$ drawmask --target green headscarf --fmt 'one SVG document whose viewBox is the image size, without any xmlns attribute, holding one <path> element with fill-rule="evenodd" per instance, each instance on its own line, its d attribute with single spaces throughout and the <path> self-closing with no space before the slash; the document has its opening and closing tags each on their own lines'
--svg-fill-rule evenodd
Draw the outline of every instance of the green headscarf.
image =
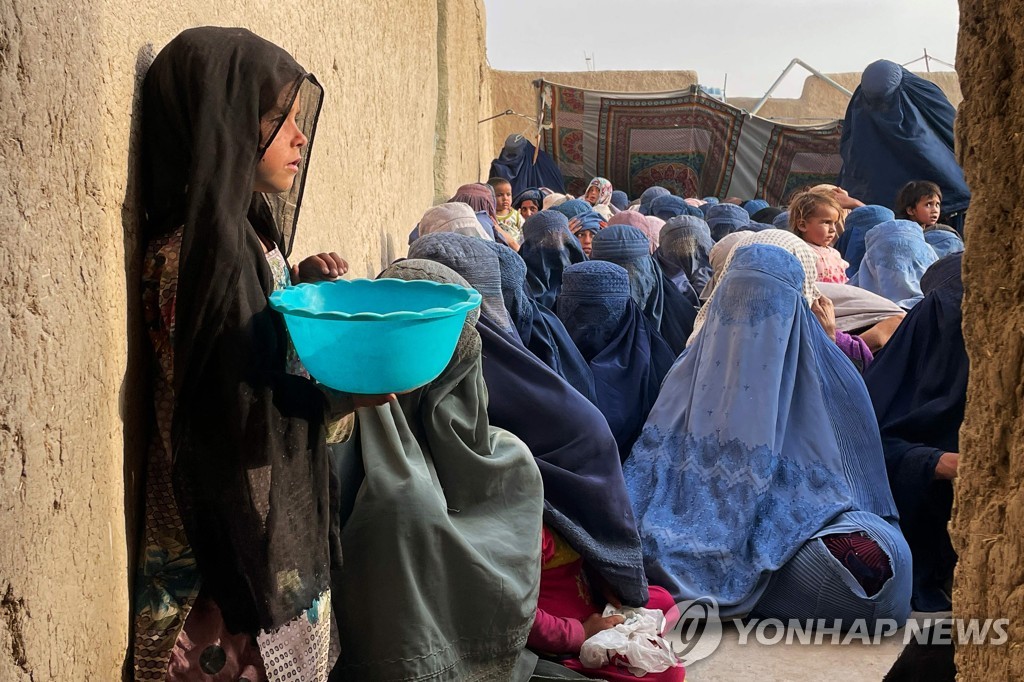
<svg viewBox="0 0 1024 682">
<path fill-rule="evenodd" d="M 467 319 L 456 352 L 444 372 L 430 384 L 379 407 L 359 409 L 355 434 L 345 443 L 335 446 L 334 473 L 341 480 L 340 539 L 345 553 L 343 568 L 335 572 L 332 590 L 343 650 L 334 674 L 340 679 L 379 680 L 512 680 L 534 618 L 539 590 L 543 490 L 539 471 L 527 446 L 511 433 L 488 425 L 487 394 L 481 367 L 480 343 L 475 313 Z M 469 285 L 448 267 L 430 261 L 406 260 L 392 266 L 381 276 L 404 279 L 426 279 Z"/>
</svg>

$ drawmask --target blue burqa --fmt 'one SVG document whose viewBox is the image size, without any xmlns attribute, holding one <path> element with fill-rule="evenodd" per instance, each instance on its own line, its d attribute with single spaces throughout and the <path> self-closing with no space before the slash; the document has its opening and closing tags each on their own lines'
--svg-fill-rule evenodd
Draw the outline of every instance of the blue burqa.
<svg viewBox="0 0 1024 682">
<path fill-rule="evenodd" d="M 655 253 L 655 257 L 665 274 L 685 296 L 691 290 L 701 292 L 713 276 L 713 269 L 710 262 L 710 252 L 714 245 L 708 224 L 702 219 L 691 216 L 680 216 L 670 220 L 661 228 L 658 248 Z"/>
<path fill-rule="evenodd" d="M 818 324 L 802 295 L 804 270 L 795 257 L 777 246 L 755 244 L 737 249 L 729 269 L 716 290 L 707 321 L 691 348 L 673 366 L 624 471 L 640 530 L 649 578 L 682 599 L 715 598 L 724 617 L 750 613 L 773 578 L 809 541 L 836 528 L 862 527 L 887 550 L 894 577 L 872 598 L 843 580 L 844 589 L 869 616 L 905 618 L 909 609 L 909 553 L 896 525 L 896 510 L 888 486 L 880 438 L 863 379 Z M 815 585 L 809 584 L 790 601 L 815 602 Z"/>
<path fill-rule="evenodd" d="M 924 232 L 925 241 L 932 247 L 938 258 L 942 259 L 946 256 L 963 252 L 965 248 L 964 242 L 956 232 L 944 229 L 929 229 Z"/>
<path fill-rule="evenodd" d="M 912 180 L 927 180 L 936 183 L 942 191 L 944 216 L 968 208 L 971 196 L 954 154 L 954 120 L 956 111 L 940 88 L 890 61 L 880 60 L 868 66 L 847 108 L 840 145 L 843 163 L 838 184 L 864 203 L 892 207 L 902 186 Z"/>
<path fill-rule="evenodd" d="M 621 458 L 626 458 L 658 396 L 662 380 L 675 360 L 675 354 L 658 332 L 652 329 L 637 306 L 631 299 L 629 277 L 623 268 L 610 262 L 592 261 L 571 266 L 564 272 L 563 287 L 557 303 L 557 312 L 593 373 L 597 394 L 597 405 L 606 418 L 618 445 Z"/>
<path fill-rule="evenodd" d="M 954 254 L 932 265 L 922 282 L 927 295 L 906 317 L 864 376 L 880 426 L 890 484 L 914 562 L 914 609 L 925 611 L 947 610 L 951 605 L 945 591 L 957 559 L 947 531 L 952 502 L 952 482 L 933 478 L 936 466 L 943 452 L 960 452 L 959 433 L 965 410 L 969 365 L 961 328 L 963 288 L 961 276 L 962 254 Z"/>
<path fill-rule="evenodd" d="M 624 225 L 615 225 L 603 229 L 594 236 L 591 254 L 592 260 L 603 260 L 618 264 L 629 274 L 632 297 L 650 323 L 664 338 L 676 354 L 681 353 L 692 330 L 697 310 L 666 276 L 650 252 L 650 242 L 644 233 L 635 227 Z"/>
<path fill-rule="evenodd" d="M 501 288 L 506 310 L 524 346 L 546 365 L 592 402 L 597 402 L 593 373 L 559 318 L 554 312 L 536 302 L 526 291 L 526 265 L 520 256 L 510 248 L 493 243 L 488 245 L 498 256 L 501 280 Z"/>
<path fill-rule="evenodd" d="M 554 307 L 555 300 L 561 287 L 562 272 L 569 265 L 587 260 L 578 240 L 569 230 L 567 217 L 561 213 L 553 210 L 544 210 L 535 214 L 525 221 L 523 228 L 524 239 L 519 254 L 527 265 L 527 280 L 528 290 L 537 302 L 550 309 Z"/>
<path fill-rule="evenodd" d="M 722 203 L 711 206 L 706 213 L 706 219 L 711 231 L 712 238 L 717 242 L 727 235 L 736 232 L 750 229 L 751 218 L 749 213 L 741 207 L 730 203 Z"/>
<path fill-rule="evenodd" d="M 872 205 L 867 205 L 856 208 L 849 213 L 845 220 L 844 230 L 837 241 L 835 247 L 849 264 L 846 273 L 849 278 L 859 269 L 865 251 L 865 239 L 867 232 L 877 225 L 894 220 L 895 216 L 893 211 L 882 206 Z"/>
<path fill-rule="evenodd" d="M 507 138 L 499 157 L 492 162 L 489 177 L 503 177 L 511 183 L 513 197 L 531 187 L 545 187 L 559 193 L 565 193 L 564 179 L 557 165 L 546 151 L 538 151 L 536 164 L 533 159 L 537 150 L 532 143 L 517 134 Z"/>
<path fill-rule="evenodd" d="M 877 294 L 908 310 L 918 303 L 923 297 L 920 286 L 920 281 L 925 272 L 937 259 L 935 252 L 925 241 L 922 229 L 917 223 L 904 220 L 894 220 L 877 225 L 868 231 L 865 237 L 865 254 L 859 268 L 847 283 Z"/>
</svg>

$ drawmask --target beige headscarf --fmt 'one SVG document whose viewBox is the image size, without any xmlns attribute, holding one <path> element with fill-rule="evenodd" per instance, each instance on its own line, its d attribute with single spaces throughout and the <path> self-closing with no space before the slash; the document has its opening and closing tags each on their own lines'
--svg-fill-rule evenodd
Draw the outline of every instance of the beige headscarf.
<svg viewBox="0 0 1024 682">
<path fill-rule="evenodd" d="M 737 248 L 753 244 L 761 244 L 777 246 L 793 254 L 804 269 L 803 295 L 809 306 L 822 295 L 816 286 L 817 274 L 817 256 L 807 243 L 790 232 L 774 229 L 770 229 L 754 233 L 748 232 L 741 238 L 723 247 L 727 252 L 724 265 L 720 272 L 715 265 L 715 249 L 726 242 L 726 238 L 717 243 L 710 256 L 716 275 L 708 285 L 712 290 L 706 302 L 698 313 L 692 333 L 686 345 L 692 344 L 706 320 L 708 312 L 714 300 L 714 288 L 727 273 Z M 720 261 L 723 254 L 719 253 L 718 257 Z M 744 233 L 733 233 L 729 236 Z"/>
<path fill-rule="evenodd" d="M 452 202 L 438 205 L 425 212 L 419 223 L 418 233 L 421 237 L 432 233 L 447 232 L 482 238 L 489 241 L 493 241 L 481 225 L 473 209 L 467 204 L 459 202 Z"/>
</svg>

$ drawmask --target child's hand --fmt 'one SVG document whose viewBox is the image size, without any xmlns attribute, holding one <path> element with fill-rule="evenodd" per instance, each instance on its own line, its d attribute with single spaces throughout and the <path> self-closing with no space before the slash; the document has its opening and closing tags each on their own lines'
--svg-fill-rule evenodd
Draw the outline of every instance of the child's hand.
<svg viewBox="0 0 1024 682">
<path fill-rule="evenodd" d="M 297 265 L 293 265 L 291 270 L 292 284 L 335 280 L 348 272 L 348 263 L 336 253 L 330 252 L 308 257 Z"/>
<path fill-rule="evenodd" d="M 583 623 L 585 634 L 585 638 L 588 639 L 594 635 L 605 630 L 609 629 L 626 621 L 622 615 L 614 615 L 606 617 L 602 617 L 599 613 L 594 613 L 587 618 Z"/>
</svg>

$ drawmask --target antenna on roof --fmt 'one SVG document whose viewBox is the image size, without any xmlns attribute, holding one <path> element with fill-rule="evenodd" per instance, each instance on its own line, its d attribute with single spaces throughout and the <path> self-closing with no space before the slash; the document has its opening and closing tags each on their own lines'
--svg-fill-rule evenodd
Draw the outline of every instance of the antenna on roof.
<svg viewBox="0 0 1024 682">
<path fill-rule="evenodd" d="M 903 64 L 905 68 L 923 61 L 925 62 L 926 72 L 931 73 L 930 63 L 934 61 L 955 71 L 956 69 L 955 65 L 936 58 L 928 53 L 927 49 L 924 49 L 924 53 L 923 56 Z"/>
<path fill-rule="evenodd" d="M 594 54 L 587 55 L 586 51 L 584 51 L 584 58 L 586 62 L 587 66 L 587 70 L 591 72 L 595 71 L 595 63 Z"/>
</svg>

